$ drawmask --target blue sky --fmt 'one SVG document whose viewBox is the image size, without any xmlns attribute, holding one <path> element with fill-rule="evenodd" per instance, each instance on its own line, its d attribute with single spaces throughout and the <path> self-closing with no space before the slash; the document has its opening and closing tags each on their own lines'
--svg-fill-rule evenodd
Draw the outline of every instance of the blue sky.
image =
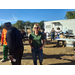
<svg viewBox="0 0 75 75">
<path fill-rule="evenodd" d="M 0 24 L 3 23 L 8 22 L 8 21 L 12 23 L 13 24 L 17 22 L 17 20 L 20 20 L 34 22 L 39 22 L 43 20 L 46 21 L 51 21 L 58 20 L 62 20 L 66 18 L 64 18 L 65 16 L 67 11 L 75 11 L 75 9 L 0 9 Z"/>
</svg>

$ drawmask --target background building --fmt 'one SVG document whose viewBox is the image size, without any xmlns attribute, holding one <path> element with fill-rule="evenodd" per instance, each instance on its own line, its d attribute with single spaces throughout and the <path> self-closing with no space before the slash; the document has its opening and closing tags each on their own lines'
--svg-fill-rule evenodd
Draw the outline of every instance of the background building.
<svg viewBox="0 0 75 75">
<path fill-rule="evenodd" d="M 53 27 L 55 29 L 56 31 L 59 26 L 60 30 L 61 30 L 65 33 L 67 30 L 69 33 L 73 33 L 75 36 L 75 19 L 65 19 L 67 20 L 63 20 L 51 21 L 44 22 L 44 24 L 45 32 L 49 32 L 50 33 Z"/>
</svg>

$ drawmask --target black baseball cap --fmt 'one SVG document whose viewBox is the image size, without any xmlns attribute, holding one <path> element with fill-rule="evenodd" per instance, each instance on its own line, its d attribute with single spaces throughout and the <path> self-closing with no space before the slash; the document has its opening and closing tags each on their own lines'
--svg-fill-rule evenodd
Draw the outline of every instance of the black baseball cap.
<svg viewBox="0 0 75 75">
<path fill-rule="evenodd" d="M 3 24 L 3 28 L 8 27 L 12 26 L 11 25 L 11 23 L 9 22 L 7 22 Z"/>
</svg>

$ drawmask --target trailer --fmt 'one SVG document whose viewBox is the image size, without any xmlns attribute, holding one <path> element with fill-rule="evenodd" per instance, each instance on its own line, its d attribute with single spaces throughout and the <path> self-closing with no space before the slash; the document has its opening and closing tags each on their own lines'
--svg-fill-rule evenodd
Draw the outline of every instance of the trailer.
<svg viewBox="0 0 75 75">
<path fill-rule="evenodd" d="M 44 22 L 44 24 L 45 32 L 46 32 L 50 33 L 52 29 L 53 27 L 56 31 L 58 27 L 59 27 L 61 31 L 65 33 L 67 30 L 71 35 L 71 33 L 75 35 L 75 19 L 65 19 L 67 20 L 62 20 L 52 21 L 48 21 Z"/>
</svg>

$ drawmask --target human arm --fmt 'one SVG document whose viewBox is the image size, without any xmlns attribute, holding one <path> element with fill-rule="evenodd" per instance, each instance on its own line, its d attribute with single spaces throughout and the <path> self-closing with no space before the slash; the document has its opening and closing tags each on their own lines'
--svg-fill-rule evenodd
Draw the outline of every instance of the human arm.
<svg viewBox="0 0 75 75">
<path fill-rule="evenodd" d="M 6 37 L 7 44 L 9 51 L 9 58 L 12 62 L 13 61 L 13 57 L 15 48 L 15 37 L 14 36 L 16 35 L 14 35 L 9 32 L 7 32 Z"/>
<path fill-rule="evenodd" d="M 4 35 L 2 30 L 1 41 L 1 46 L 3 46 Z"/>
<path fill-rule="evenodd" d="M 55 30 L 50 31 L 53 32 L 55 32 Z"/>
<path fill-rule="evenodd" d="M 41 47 L 39 48 L 42 49 L 45 43 L 45 36 L 42 34 L 41 40 L 43 40 L 43 43 Z"/>
<path fill-rule="evenodd" d="M 33 50 L 34 47 L 32 47 L 30 38 L 29 40 L 29 44 Z"/>
<path fill-rule="evenodd" d="M 16 35 L 14 35 L 9 32 L 7 32 L 6 37 L 7 44 L 9 51 L 9 59 L 12 61 L 13 56 L 15 48 L 15 37 L 14 36 Z"/>
<path fill-rule="evenodd" d="M 35 48 L 31 45 L 32 40 L 31 39 L 31 33 L 29 36 L 29 44 L 31 47 L 31 49 Z"/>
<path fill-rule="evenodd" d="M 57 33 L 57 30 L 54 31 Z"/>
<path fill-rule="evenodd" d="M 43 39 L 43 43 L 41 47 L 39 48 L 42 49 L 45 43 L 45 39 Z"/>
</svg>

